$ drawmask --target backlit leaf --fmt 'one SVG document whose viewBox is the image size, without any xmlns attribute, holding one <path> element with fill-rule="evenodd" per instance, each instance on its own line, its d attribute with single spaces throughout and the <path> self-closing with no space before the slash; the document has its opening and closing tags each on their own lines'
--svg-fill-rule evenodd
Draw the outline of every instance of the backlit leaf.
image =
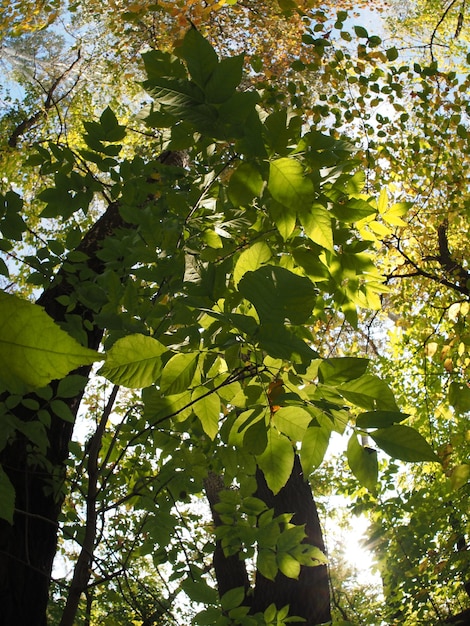
<svg viewBox="0 0 470 626">
<path fill-rule="evenodd" d="M 209 389 L 203 386 L 200 386 L 195 389 L 192 394 L 192 400 L 197 400 L 193 406 L 194 412 L 199 419 L 205 433 L 212 439 L 214 439 L 218 431 L 218 424 L 221 410 L 219 396 L 215 393 L 210 393 Z"/>
<path fill-rule="evenodd" d="M 54 323 L 41 307 L 8 294 L 0 293 L 0 348 L 2 352 L 2 359 L 0 363 L 0 380 L 11 390 L 20 394 L 30 389 L 47 385 L 51 380 L 63 378 L 71 371 L 83 365 L 89 365 L 104 357 L 93 350 L 84 347 Z"/>
<path fill-rule="evenodd" d="M 294 450 L 292 445 L 286 437 L 273 428 L 269 428 L 267 435 L 268 440 L 266 450 L 260 455 L 256 457 L 257 463 L 264 474 L 268 487 L 272 490 L 274 494 L 278 493 L 282 487 L 286 484 L 291 474 L 294 462 Z"/>
<path fill-rule="evenodd" d="M 134 334 L 122 338 L 116 341 L 108 352 L 106 362 L 101 368 L 98 373 L 105 377 L 115 384 L 130 388 L 141 388 L 149 386 L 155 382 L 162 369 L 162 355 L 169 351 L 165 346 L 152 337 L 140 334 Z"/>
<path fill-rule="evenodd" d="M 314 469 L 320 466 L 326 453 L 330 438 L 331 432 L 326 428 L 318 426 L 310 426 L 307 430 L 302 440 L 302 445 L 300 453 L 300 457 L 304 473 L 308 474 Z"/>
<path fill-rule="evenodd" d="M 228 190 L 228 195 L 231 202 L 236 206 L 245 206 L 251 203 L 253 199 L 261 194 L 264 183 L 263 179 L 259 171 L 255 166 L 248 162 L 242 162 L 231 176 L 229 181 Z"/>
<path fill-rule="evenodd" d="M 207 39 L 202 36 L 196 28 L 190 28 L 187 32 L 181 45 L 176 49 L 176 53 L 183 57 L 186 63 L 192 79 L 196 84 L 203 88 L 217 66 L 218 60 L 217 54 Z"/>
<path fill-rule="evenodd" d="M 320 382 L 331 385 L 342 383 L 356 379 L 362 376 L 366 371 L 369 363 L 369 359 L 353 357 L 343 357 L 341 358 L 330 358 L 322 360 L 318 372 Z"/>
<path fill-rule="evenodd" d="M 378 377 L 367 374 L 357 379 L 343 384 L 338 387 L 338 391 L 344 398 L 360 407 L 370 410 L 377 409 L 391 411 L 399 411 L 392 392 L 386 383 Z"/>
<path fill-rule="evenodd" d="M 286 157 L 271 162 L 269 175 L 268 188 L 274 199 L 288 208 L 296 211 L 304 209 L 312 203 L 314 195 L 314 190 L 312 181 L 305 176 L 301 163 L 295 159 Z"/>
<path fill-rule="evenodd" d="M 313 417 L 302 407 L 293 406 L 281 407 L 274 415 L 273 418 L 274 423 L 278 430 L 284 434 L 290 439 L 294 441 L 301 441 Z"/>
<path fill-rule="evenodd" d="M 349 440 L 347 448 L 347 458 L 349 466 L 351 470 L 361 484 L 365 486 L 368 490 L 374 493 L 376 492 L 378 475 L 378 469 L 377 452 L 371 448 L 363 447 L 359 442 L 356 433 L 353 433 Z"/>
<path fill-rule="evenodd" d="M 249 248 L 243 251 L 237 261 L 233 273 L 233 278 L 235 286 L 237 286 L 240 280 L 246 272 L 256 270 L 268 261 L 272 255 L 271 250 L 265 242 L 256 242 Z"/>
<path fill-rule="evenodd" d="M 239 282 L 239 291 L 246 299 L 253 303 L 262 322 L 275 323 L 283 323 L 288 320 L 293 324 L 302 324 L 309 318 L 315 305 L 316 293 L 314 286 L 309 279 L 297 275 L 284 268 L 270 265 L 266 265 L 252 272 L 247 272 Z"/>
<path fill-rule="evenodd" d="M 405 461 L 415 462 L 424 461 L 439 462 L 439 459 L 434 452 L 432 448 L 422 436 L 414 429 L 410 427 L 402 425 L 393 425 L 393 426 L 370 432 L 369 434 L 379 447 L 390 456 Z"/>
<path fill-rule="evenodd" d="M 313 206 L 308 210 L 299 211 L 299 219 L 304 229 L 306 235 L 315 243 L 328 250 L 333 251 L 333 236 L 331 218 L 330 213 L 322 206 L 318 204 Z"/>
<path fill-rule="evenodd" d="M 196 369 L 199 355 L 196 351 L 192 353 L 178 353 L 171 357 L 169 361 L 165 364 L 160 381 L 160 390 L 167 395 L 178 394 L 187 390 L 192 382 Z"/>
</svg>

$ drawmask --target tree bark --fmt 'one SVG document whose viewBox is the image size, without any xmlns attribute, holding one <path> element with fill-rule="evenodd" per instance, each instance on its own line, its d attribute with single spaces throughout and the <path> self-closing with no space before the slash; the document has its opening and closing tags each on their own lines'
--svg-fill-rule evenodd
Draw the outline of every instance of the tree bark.
<svg viewBox="0 0 470 626">
<path fill-rule="evenodd" d="M 220 539 L 216 543 L 213 555 L 213 564 L 220 598 L 227 592 L 233 589 L 241 587 L 245 588 L 245 603 L 248 602 L 247 596 L 250 586 L 245 563 L 237 554 L 225 556 L 223 550 Z M 210 471 L 204 482 L 205 493 L 210 505 L 214 523 L 216 527 L 222 524 L 220 517 L 214 507 L 220 500 L 219 493 L 225 488 L 222 477 Z"/>
<path fill-rule="evenodd" d="M 329 578 L 326 564 L 312 567 L 302 566 L 298 580 L 289 578 L 279 572 L 274 581 L 270 581 L 257 572 L 253 603 L 253 612 L 263 611 L 273 602 L 279 610 L 288 603 L 290 606 L 290 615 L 301 617 L 306 621 L 292 623 L 296 626 L 315 626 L 331 620 Z M 299 457 L 296 455 L 292 472 L 288 482 L 275 496 L 267 485 L 263 474 L 258 468 L 256 477 L 258 486 L 255 496 L 264 501 L 269 507 L 273 508 L 276 516 L 285 513 L 294 513 L 291 523 L 298 525 L 305 525 L 306 538 L 304 542 L 317 547 L 325 553 L 325 547 L 320 523 L 316 506 L 310 486 L 304 478 Z"/>
<path fill-rule="evenodd" d="M 69 443 L 73 432 L 73 424 L 51 413 L 51 421 L 48 431 L 49 446 L 44 457 L 34 453 L 28 439 L 20 433 L 0 453 L 0 463 L 14 487 L 16 496 L 13 524 L 0 519 L 0 626 L 45 626 L 47 622 L 47 608 L 52 567 L 57 547 L 58 520 L 65 495 L 62 487 L 65 482 Z M 83 238 L 76 250 L 83 253 L 89 258 L 84 262 L 75 264 L 67 260 L 59 271 L 50 286 L 44 290 L 37 302 L 57 323 L 66 322 L 67 308 L 57 300 L 58 296 L 71 294 L 78 279 L 74 270 L 84 271 L 88 278 L 104 273 L 106 265 L 98 253 L 105 239 L 121 228 L 135 228 L 130 224 L 126 223 L 120 214 L 118 202 L 112 202 Z M 87 340 L 87 347 L 98 350 L 103 336 L 103 329 L 95 324 L 93 311 L 79 301 L 72 313 L 83 319 Z M 187 165 L 186 152 L 166 151 L 159 155 L 157 160 L 164 164 L 183 167 Z M 37 419 L 37 412 L 27 409 L 21 404 L 9 411 L 22 422 L 30 422 Z M 68 406 L 75 421 L 83 394 L 84 388 L 76 396 L 63 400 Z M 76 371 L 87 381 L 91 371 L 91 365 Z M 47 408 L 47 403 L 40 397 L 30 393 L 30 398 L 36 400 L 40 407 Z M 51 386 L 55 395 L 59 381 L 52 381 Z"/>
<path fill-rule="evenodd" d="M 213 562 L 220 596 L 232 589 L 243 586 L 246 591 L 245 605 L 250 606 L 253 614 L 265 611 L 273 602 L 279 610 L 288 604 L 290 608 L 290 615 L 297 616 L 305 621 L 294 622 L 295 626 L 316 626 L 331 620 L 329 577 L 326 565 L 310 567 L 302 566 L 299 579 L 290 579 L 279 572 L 274 581 L 268 580 L 257 571 L 254 589 L 250 590 L 245 564 L 237 554 L 226 557 L 219 542 L 215 546 Z M 316 546 L 325 552 L 323 537 L 317 510 L 310 486 L 304 478 L 299 457 L 296 455 L 291 475 L 285 486 L 275 496 L 269 488 L 262 472 L 258 468 L 256 476 L 257 489 L 254 495 L 265 502 L 269 507 L 274 509 L 275 517 L 284 513 L 293 513 L 292 524 L 305 525 L 306 543 Z M 224 488 L 222 478 L 212 475 L 204 486 L 211 506 L 215 526 L 221 525 L 220 518 L 213 507 L 219 500 L 217 493 Z"/>
<path fill-rule="evenodd" d="M 47 622 L 46 614 L 52 567 L 57 545 L 58 520 L 64 495 L 61 485 L 65 479 L 68 446 L 73 432 L 73 423 L 65 421 L 51 412 L 51 421 L 48 431 L 49 445 L 44 457 L 34 452 L 28 439 L 18 431 L 14 440 L 0 452 L 0 463 L 15 488 L 16 497 L 13 524 L 0 519 L 0 624 L 7 626 L 44 626 Z M 116 203 L 111 203 L 106 211 L 85 236 L 77 249 L 88 256 L 86 269 L 98 275 L 104 271 L 105 265 L 97 256 L 103 240 L 118 228 L 125 226 Z M 65 266 L 59 271 L 54 280 L 37 301 L 56 322 L 65 322 L 66 308 L 57 301 L 57 297 L 72 292 L 70 266 Z M 98 349 L 104 332 L 93 323 L 93 314 L 88 308 L 79 303 L 72 313 L 91 323 L 86 331 L 88 348 Z M 9 412 L 23 422 L 30 422 L 38 418 L 36 413 L 20 404 Z M 83 394 L 83 390 L 74 397 L 65 400 L 74 418 L 77 414 Z M 76 371 L 87 379 L 92 367 L 83 367 Z M 45 409 L 48 403 L 34 394 L 28 397 L 35 400 Z M 51 383 L 54 394 L 57 389 L 58 381 Z"/>
</svg>

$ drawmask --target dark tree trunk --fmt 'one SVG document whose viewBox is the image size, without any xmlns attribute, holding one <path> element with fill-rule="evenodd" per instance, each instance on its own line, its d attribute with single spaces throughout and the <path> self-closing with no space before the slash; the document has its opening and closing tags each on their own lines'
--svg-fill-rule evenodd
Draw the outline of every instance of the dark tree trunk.
<svg viewBox="0 0 470 626">
<path fill-rule="evenodd" d="M 251 613 L 264 612 L 268 606 L 274 603 L 278 609 L 290 604 L 290 615 L 298 616 L 305 621 L 295 623 L 295 626 L 316 626 L 331 620 L 329 579 L 326 565 L 310 567 L 302 566 L 299 579 L 288 578 L 279 572 L 274 581 L 268 580 L 257 571 L 254 589 L 249 591 L 245 563 L 239 559 L 238 553 L 225 558 L 220 542 L 216 542 L 213 561 L 220 597 L 228 591 L 237 587 L 243 587 L 247 590 L 245 605 L 251 606 Z M 292 472 L 288 481 L 278 494 L 274 495 L 267 485 L 263 474 L 258 468 L 256 477 L 257 485 L 256 497 L 264 501 L 269 507 L 273 508 L 276 516 L 285 513 L 294 513 L 291 522 L 297 525 L 305 525 L 306 543 L 313 545 L 325 551 L 322 532 L 316 507 L 310 486 L 304 478 L 300 461 L 296 454 Z M 224 488 L 222 479 L 211 474 L 205 485 L 206 492 L 212 509 L 214 523 L 217 527 L 221 523 L 220 519 L 213 507 L 218 501 L 218 492 Z"/>
<path fill-rule="evenodd" d="M 16 498 L 13 526 L 0 519 L 0 626 L 45 626 L 52 566 L 57 546 L 58 520 L 65 493 L 56 487 L 65 481 L 68 448 L 74 425 L 52 414 L 48 433 L 49 445 L 45 457 L 31 454 L 31 444 L 20 432 L 12 443 L 0 452 L 0 463 L 15 488 Z M 104 240 L 121 228 L 134 228 L 121 217 L 118 202 L 110 203 L 105 212 L 86 234 L 76 250 L 83 253 L 88 257 L 87 261 L 78 265 L 67 261 L 57 274 L 54 280 L 37 301 L 57 323 L 66 321 L 66 308 L 57 300 L 58 296 L 71 294 L 82 271 L 88 281 L 104 272 L 105 264 L 98 254 Z M 83 320 L 89 349 L 99 349 L 104 330 L 95 324 L 93 312 L 86 305 L 79 303 L 72 312 Z M 187 153 L 166 151 L 159 155 L 157 160 L 167 165 L 182 167 L 187 165 Z M 20 405 L 9 411 L 22 422 L 29 422 L 37 419 L 36 413 Z M 80 404 L 84 388 L 75 397 L 64 399 L 75 420 Z M 92 367 L 84 367 L 77 371 L 87 381 Z M 38 400 L 40 407 L 45 401 L 31 393 L 31 398 Z M 52 382 L 51 387 L 56 391 L 58 382 Z M 121 278 L 125 281 L 125 267 Z"/>
<path fill-rule="evenodd" d="M 28 439 L 20 433 L 0 454 L 0 463 L 15 488 L 16 496 L 13 526 L 0 519 L 0 624 L 4 626 L 42 626 L 46 624 L 46 613 L 53 560 L 56 552 L 58 520 L 64 496 L 60 486 L 65 479 L 65 462 L 68 456 L 68 448 L 74 425 L 52 414 L 48 431 L 49 445 L 44 457 L 34 452 Z M 88 255 L 86 270 L 99 275 L 104 269 L 104 264 L 96 255 L 104 239 L 124 224 L 116 204 L 111 204 L 103 215 L 88 232 L 77 249 Z M 58 296 L 69 293 L 72 289 L 67 271 L 62 268 L 49 288 L 44 291 L 38 302 L 56 322 L 64 322 L 66 310 L 57 300 Z M 94 325 L 92 312 L 84 306 L 78 304 L 73 313 L 90 322 L 91 326 L 87 331 L 88 348 L 99 349 L 103 331 Z M 36 413 L 20 404 L 10 411 L 14 417 L 24 422 L 30 422 L 37 419 Z M 72 398 L 64 399 L 75 419 L 84 390 Z M 76 372 L 88 379 L 91 367 L 85 367 Z M 30 394 L 41 406 L 45 405 L 44 399 Z M 51 385 L 54 391 L 58 388 L 56 382 Z"/>
<path fill-rule="evenodd" d="M 269 580 L 257 572 L 253 603 L 253 612 L 263 611 L 273 602 L 278 609 L 290 604 L 290 614 L 303 618 L 306 621 L 295 623 L 295 626 L 314 626 L 331 620 L 329 580 L 326 564 L 312 567 L 302 566 L 298 579 L 287 578 L 280 571 L 273 582 Z M 299 457 L 296 454 L 292 474 L 285 486 L 275 495 L 270 490 L 261 471 L 257 469 L 257 491 L 255 495 L 266 503 L 269 507 L 274 509 L 276 516 L 285 513 L 294 513 L 291 522 L 297 525 L 305 525 L 306 543 L 316 546 L 325 552 L 325 547 L 320 522 L 310 486 L 304 478 Z"/>
<path fill-rule="evenodd" d="M 216 541 L 213 557 L 213 564 L 216 576 L 218 591 L 221 598 L 226 592 L 239 587 L 244 587 L 246 596 L 250 588 L 245 562 L 239 558 L 238 554 L 227 556 L 224 555 L 223 549 L 220 541 Z M 224 483 L 222 477 L 210 471 L 204 482 L 205 492 L 210 505 L 213 519 L 215 526 L 221 525 L 221 519 L 214 507 L 220 500 L 219 494 L 224 488 Z"/>
</svg>

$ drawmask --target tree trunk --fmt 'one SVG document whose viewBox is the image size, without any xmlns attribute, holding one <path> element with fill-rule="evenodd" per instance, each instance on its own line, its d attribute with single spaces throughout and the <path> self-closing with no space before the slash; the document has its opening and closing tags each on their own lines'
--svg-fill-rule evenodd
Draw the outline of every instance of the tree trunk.
<svg viewBox="0 0 470 626">
<path fill-rule="evenodd" d="M 316 626 L 331 620 L 329 579 L 326 565 L 310 567 L 302 566 L 299 579 L 290 579 L 279 572 L 274 581 L 268 580 L 257 571 L 254 589 L 248 592 L 248 580 L 245 563 L 239 559 L 238 554 L 225 557 L 219 541 L 215 546 L 213 562 L 220 596 L 231 589 L 243 586 L 247 590 L 245 605 L 251 606 L 251 613 L 264 612 L 273 602 L 279 610 L 289 604 L 291 615 L 301 617 L 304 621 L 294 622 L 295 626 Z M 325 552 L 323 537 L 315 503 L 310 486 L 304 478 L 299 457 L 296 455 L 292 472 L 288 481 L 278 494 L 274 495 L 267 485 L 263 474 L 258 468 L 256 477 L 257 485 L 256 497 L 264 501 L 269 507 L 274 509 L 275 516 L 285 513 L 294 513 L 291 522 L 297 525 L 305 525 L 306 543 L 316 546 Z M 219 478 L 218 485 L 213 474 L 204 486 L 212 509 L 214 523 L 217 527 L 221 522 L 213 507 L 218 501 L 217 492 L 224 488 L 223 481 Z"/>
<path fill-rule="evenodd" d="M 253 602 L 253 612 L 263 611 L 273 602 L 278 609 L 290 604 L 290 615 L 301 617 L 306 621 L 294 622 L 295 626 L 314 626 L 331 620 L 329 578 L 326 564 L 312 567 L 302 566 L 298 580 L 289 578 L 279 572 L 274 581 L 269 581 L 257 571 Z M 323 537 L 317 510 L 310 486 L 304 478 L 299 457 L 296 455 L 292 472 L 288 482 L 275 496 L 267 485 L 263 474 L 258 468 L 256 477 L 258 486 L 255 496 L 264 501 L 269 507 L 274 509 L 275 516 L 285 513 L 294 513 L 291 523 L 298 525 L 305 525 L 306 543 L 316 546 L 325 552 Z"/>
<path fill-rule="evenodd" d="M 0 452 L 0 463 L 14 487 L 16 495 L 13 526 L 0 519 L 0 624 L 7 626 L 44 626 L 47 622 L 46 613 L 52 566 L 57 546 L 58 519 L 64 497 L 65 463 L 68 456 L 68 447 L 73 431 L 73 423 L 65 421 L 51 412 L 51 421 L 48 432 L 49 445 L 44 456 L 37 453 L 27 438 L 18 432 L 14 440 Z M 85 236 L 77 249 L 88 255 L 87 270 L 99 275 L 104 270 L 104 264 L 96 255 L 104 239 L 120 227 L 125 226 L 116 204 L 112 204 Z M 69 277 L 74 275 L 62 268 L 49 288 L 45 290 L 37 301 L 56 322 L 65 322 L 66 309 L 57 301 L 57 297 L 72 290 Z M 79 303 L 72 313 L 91 323 L 87 332 L 88 348 L 98 349 L 104 331 L 94 325 L 92 311 Z M 37 413 L 20 404 L 9 411 L 17 419 L 25 423 L 37 420 Z M 83 389 L 75 397 L 64 399 L 75 419 L 83 394 Z M 47 410 L 47 401 L 31 393 L 28 398 L 35 400 Z M 88 379 L 91 367 L 84 367 L 76 372 Z M 56 380 L 51 386 L 55 394 L 58 384 Z"/>
</svg>

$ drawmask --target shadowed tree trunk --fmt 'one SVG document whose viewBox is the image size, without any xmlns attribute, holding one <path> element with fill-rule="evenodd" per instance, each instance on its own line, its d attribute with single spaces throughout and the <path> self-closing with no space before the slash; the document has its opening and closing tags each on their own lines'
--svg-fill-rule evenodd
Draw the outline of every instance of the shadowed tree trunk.
<svg viewBox="0 0 470 626">
<path fill-rule="evenodd" d="M 290 604 L 290 614 L 303 618 L 302 622 L 294 622 L 296 626 L 315 626 L 331 620 L 329 579 L 326 565 L 310 567 L 302 566 L 298 579 L 287 578 L 280 571 L 273 582 L 257 572 L 254 589 L 248 592 L 248 579 L 244 562 L 240 560 L 238 554 L 225 557 L 220 542 L 216 542 L 213 561 L 220 597 L 231 589 L 243 586 L 247 591 L 245 604 L 251 605 L 252 613 L 262 612 L 269 606 L 274 603 L 278 609 Z M 324 552 L 325 548 L 318 514 L 310 486 L 304 478 L 299 457 L 296 455 L 291 475 L 285 486 L 275 496 L 269 488 L 262 472 L 258 469 L 256 474 L 257 488 L 255 496 L 265 502 L 269 507 L 274 509 L 275 516 L 285 513 L 294 513 L 291 522 L 297 525 L 305 525 L 306 538 L 305 542 L 319 548 Z M 206 480 L 206 493 L 212 509 L 215 526 L 220 525 L 221 520 L 213 508 L 219 499 L 217 494 L 223 487 L 223 481 L 211 474 L 209 486 Z"/>
<path fill-rule="evenodd" d="M 0 626 L 45 626 L 52 566 L 57 546 L 58 519 L 65 494 L 63 488 L 73 426 L 92 366 L 76 371 L 85 378 L 83 388 L 73 397 L 60 399 L 68 405 L 72 419 L 67 422 L 48 409 L 48 401 L 32 393 L 27 397 L 37 403 L 37 409 L 27 408 L 21 403 L 9 409 L 3 405 L 8 396 L 0 398 L 1 409 L 23 423 L 38 421 L 38 411 L 42 408 L 50 412 L 50 423 L 47 429 L 48 447 L 44 454 L 38 454 L 24 435 L 17 431 L 14 438 L 0 453 L 0 463 L 15 489 L 16 496 L 13 526 L 0 519 Z M 59 296 L 71 294 L 82 279 L 91 281 L 106 270 L 106 263 L 98 256 L 104 240 L 120 229 L 135 228 L 122 219 L 117 202 L 113 202 L 86 234 L 75 250 L 86 255 L 87 260 L 80 263 L 66 261 L 51 284 L 37 301 L 56 323 L 65 322 L 69 310 L 58 301 Z M 94 323 L 94 311 L 79 301 L 72 312 L 82 320 L 87 339 L 87 347 L 98 350 L 104 331 Z M 182 167 L 187 164 L 187 153 L 166 151 L 159 155 L 158 161 L 167 165 Z M 51 383 L 52 397 L 57 393 L 58 381 Z M 122 280 L 126 280 L 126 267 L 121 267 Z"/>
<path fill-rule="evenodd" d="M 65 462 L 68 456 L 68 447 L 73 431 L 73 423 L 62 419 L 49 410 L 51 421 L 47 430 L 48 446 L 44 455 L 35 453 L 29 440 L 18 431 L 14 439 L 0 453 L 0 463 L 14 487 L 16 496 L 13 526 L 0 519 L 0 624 L 7 626 L 45 626 L 52 564 L 56 552 L 58 520 L 64 496 L 62 489 L 65 478 Z M 116 204 L 112 204 L 85 236 L 77 249 L 87 255 L 86 269 L 96 275 L 104 271 L 104 264 L 96 255 L 104 239 L 124 224 Z M 65 321 L 66 308 L 57 301 L 58 296 L 71 293 L 70 274 L 62 267 L 49 289 L 45 290 L 37 302 L 58 323 Z M 82 320 L 90 322 L 87 332 L 88 348 L 99 349 L 103 331 L 94 325 L 92 312 L 79 303 L 72 313 L 80 316 Z M 27 397 L 38 403 L 39 410 L 31 410 L 20 404 L 8 410 L 15 418 L 25 423 L 35 421 L 40 408 L 48 409 L 48 402 L 33 393 Z M 83 394 L 83 388 L 75 397 L 62 399 L 67 404 L 74 419 L 77 414 Z M 84 386 L 90 373 L 90 367 L 84 367 L 76 372 L 84 377 Z M 51 386 L 54 396 L 59 383 L 53 382 Z"/>
</svg>

